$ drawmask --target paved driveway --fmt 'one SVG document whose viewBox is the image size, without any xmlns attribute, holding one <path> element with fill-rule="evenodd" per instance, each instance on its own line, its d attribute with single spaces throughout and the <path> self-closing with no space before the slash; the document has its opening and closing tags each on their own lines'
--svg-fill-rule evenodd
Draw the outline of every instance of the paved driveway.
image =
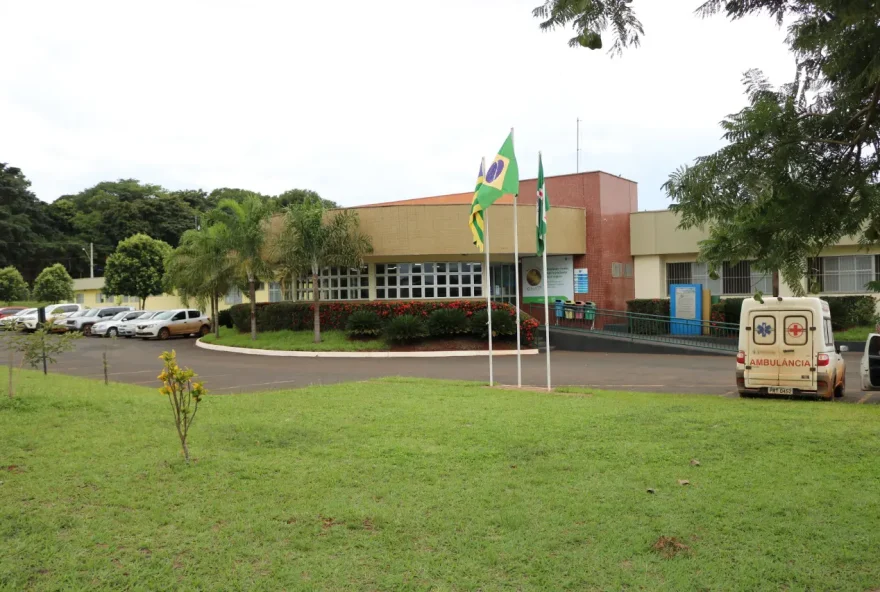
<svg viewBox="0 0 880 592">
<path fill-rule="evenodd" d="M 148 386 L 157 386 L 156 376 L 162 368 L 157 356 L 165 349 L 174 348 L 182 365 L 191 367 L 200 375 L 211 392 L 220 394 L 306 386 L 389 376 L 403 376 L 488 381 L 488 362 L 486 358 L 382 359 L 278 358 L 216 352 L 197 348 L 194 339 L 175 339 L 165 342 L 118 339 L 85 338 L 77 342 L 76 351 L 63 354 L 49 371 L 98 378 L 102 376 L 102 353 L 107 350 L 111 380 Z M 733 357 L 588 353 L 554 351 L 552 357 L 554 385 L 574 385 L 616 390 L 698 393 L 735 396 Z M 858 372 L 859 354 L 847 354 L 849 392 L 844 400 L 851 402 L 880 402 L 880 395 L 860 393 Z M 523 381 L 525 385 L 543 386 L 545 382 L 544 355 L 523 356 Z M 516 384 L 516 357 L 495 358 L 495 378 L 502 384 Z"/>
</svg>

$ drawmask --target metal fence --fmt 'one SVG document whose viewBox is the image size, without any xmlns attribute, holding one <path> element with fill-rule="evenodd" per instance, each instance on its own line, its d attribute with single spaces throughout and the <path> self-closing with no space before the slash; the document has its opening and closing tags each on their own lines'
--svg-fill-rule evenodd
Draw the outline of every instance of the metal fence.
<svg viewBox="0 0 880 592">
<path fill-rule="evenodd" d="M 550 306 L 550 326 L 572 330 L 601 334 L 636 341 L 649 341 L 707 349 L 736 352 L 738 348 L 739 325 L 731 323 L 686 319 L 657 315 L 600 309 L 589 306 L 558 303 Z M 527 304 L 522 308 L 541 322 L 544 317 L 543 304 Z"/>
</svg>

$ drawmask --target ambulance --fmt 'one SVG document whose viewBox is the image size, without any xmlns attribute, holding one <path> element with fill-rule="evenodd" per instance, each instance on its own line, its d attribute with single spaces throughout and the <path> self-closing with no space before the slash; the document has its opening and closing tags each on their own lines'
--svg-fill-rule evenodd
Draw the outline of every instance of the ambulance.
<svg viewBox="0 0 880 592">
<path fill-rule="evenodd" d="M 841 352 L 847 351 L 846 346 L 835 346 L 828 303 L 818 298 L 804 297 L 768 297 L 762 302 L 752 298 L 746 299 L 742 303 L 736 371 L 736 380 L 739 393 L 742 397 L 766 395 L 818 397 L 828 400 L 844 396 L 846 385 L 846 366 Z"/>
</svg>

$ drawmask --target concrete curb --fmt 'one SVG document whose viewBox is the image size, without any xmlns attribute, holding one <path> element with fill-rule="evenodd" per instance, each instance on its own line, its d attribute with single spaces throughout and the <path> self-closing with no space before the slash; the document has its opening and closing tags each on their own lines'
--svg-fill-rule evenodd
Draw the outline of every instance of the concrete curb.
<svg viewBox="0 0 880 592">
<path fill-rule="evenodd" d="M 283 357 L 324 358 L 431 358 L 488 356 L 489 352 L 482 350 L 409 352 L 391 352 L 387 351 L 365 352 L 351 352 L 331 351 L 325 352 L 269 350 L 224 346 L 204 343 L 199 338 L 196 342 L 196 347 L 214 351 L 252 355 Z M 493 356 L 516 356 L 516 350 L 493 350 Z M 539 349 L 522 349 L 521 355 L 535 355 L 539 353 Z"/>
</svg>

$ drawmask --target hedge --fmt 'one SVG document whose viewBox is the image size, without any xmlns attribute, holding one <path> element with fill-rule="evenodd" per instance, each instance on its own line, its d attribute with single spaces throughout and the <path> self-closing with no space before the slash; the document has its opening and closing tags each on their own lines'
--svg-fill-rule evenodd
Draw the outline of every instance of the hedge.
<svg viewBox="0 0 880 592">
<path fill-rule="evenodd" d="M 876 317 L 876 302 L 873 296 L 867 295 L 863 296 L 822 297 L 829 305 L 832 322 L 832 326 L 835 331 L 844 330 L 861 326 L 874 326 Z"/>
<path fill-rule="evenodd" d="M 636 299 L 627 301 L 627 311 L 632 313 L 647 314 L 663 316 L 670 316 L 670 300 L 666 298 L 664 299 Z"/>
<path fill-rule="evenodd" d="M 320 307 L 320 316 L 321 328 L 327 330 L 345 330 L 348 318 L 353 312 L 363 310 L 375 312 L 385 321 L 391 318 L 409 314 L 427 318 L 433 310 L 446 309 L 463 310 L 469 319 L 474 313 L 486 310 L 486 302 L 473 300 L 453 300 L 451 301 L 392 301 L 330 302 L 322 303 Z M 313 328 L 314 306 L 311 302 L 256 303 L 256 318 L 257 330 L 261 332 L 283 330 L 305 330 Z M 233 305 L 229 310 L 235 327 L 240 332 L 250 332 L 250 303 Z M 538 321 L 526 313 L 521 311 L 521 335 L 523 345 L 534 347 L 536 330 L 539 325 Z M 516 307 L 505 303 L 492 303 L 493 310 L 504 310 L 514 318 L 516 314 Z"/>
</svg>

